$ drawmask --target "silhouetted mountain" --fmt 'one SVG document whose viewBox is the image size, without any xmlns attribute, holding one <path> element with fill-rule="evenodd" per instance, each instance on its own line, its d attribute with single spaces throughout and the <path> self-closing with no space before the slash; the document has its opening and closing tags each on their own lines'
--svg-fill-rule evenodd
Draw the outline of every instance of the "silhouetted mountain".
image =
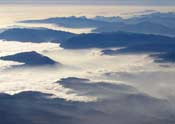
<svg viewBox="0 0 175 124">
<path fill-rule="evenodd" d="M 13 55 L 3 56 L 5 57 L 0 57 L 1 60 L 10 61 L 14 61 L 22 63 L 24 63 L 24 65 L 38 66 L 47 65 L 51 65 L 58 64 L 58 63 L 49 58 L 38 53 L 34 51 L 30 51 L 32 52 L 28 52 L 18 53 Z"/>
<path fill-rule="evenodd" d="M 123 19 L 121 18 L 119 22 L 120 22 L 120 24 L 106 25 L 108 26 L 103 25 L 99 26 L 96 30 L 93 31 L 100 32 L 108 32 L 119 31 L 123 31 L 139 33 L 157 34 L 166 35 L 175 36 L 175 13 L 162 13 L 159 12 L 155 13 L 138 16 L 135 16 L 128 19 Z"/>
<path fill-rule="evenodd" d="M 131 24 L 124 24 L 124 23 L 119 25 L 115 25 L 107 26 L 98 27 L 98 28 L 92 31 L 97 32 L 112 32 L 123 31 L 137 33 L 153 34 L 157 34 L 171 36 L 175 36 L 175 27 L 174 29 L 166 27 L 166 26 L 160 24 L 149 22 L 139 22 L 141 23 Z"/>
<path fill-rule="evenodd" d="M 87 34 L 83 34 L 73 37 L 61 44 L 61 47 L 69 49 L 75 49 L 94 48 L 101 48 L 120 47 L 126 47 L 130 46 L 132 47 L 138 45 L 140 45 L 137 47 L 140 48 L 139 46 L 142 45 L 144 46 L 145 44 L 152 45 L 153 43 L 154 47 L 156 44 L 165 45 L 167 45 L 174 44 L 175 38 L 164 36 L 157 35 L 141 34 L 136 33 L 118 32 L 114 32 L 112 33 L 97 33 Z M 152 46 L 150 49 L 152 48 L 154 51 L 154 49 Z M 159 47 L 158 45 L 157 47 Z"/>
<path fill-rule="evenodd" d="M 102 54 L 106 55 L 110 55 L 125 54 L 135 54 L 146 53 L 151 54 L 151 58 L 152 56 L 155 60 L 155 62 L 175 62 L 175 54 L 174 56 L 175 50 L 175 40 L 171 42 L 169 42 L 166 40 L 163 42 L 158 42 L 148 43 L 138 44 L 134 44 L 130 46 L 125 47 L 127 48 L 118 49 L 120 50 L 115 50 L 107 49 L 102 51 Z M 157 54 L 152 54 L 155 53 Z"/>
<path fill-rule="evenodd" d="M 175 38 L 173 37 L 163 36 L 159 35 L 145 34 L 136 33 L 118 32 L 115 32 L 111 33 L 97 33 L 87 34 L 83 34 L 73 37 L 61 44 L 61 47 L 68 49 L 77 49 L 96 48 L 101 48 L 124 47 L 124 48 L 117 50 L 113 50 L 107 49 L 102 51 L 102 54 L 108 55 L 125 54 L 152 53 L 160 53 L 165 52 L 163 53 L 175 52 Z M 160 57 L 167 61 L 171 59 L 162 56 Z"/>
<path fill-rule="evenodd" d="M 96 97 L 100 100 L 109 99 L 113 98 L 117 96 L 121 93 L 136 93 L 138 92 L 137 89 L 131 86 L 126 85 L 122 84 L 118 84 L 118 85 L 110 83 L 102 82 L 91 82 L 90 80 L 86 79 L 71 77 L 67 78 L 64 78 L 57 82 L 66 88 L 68 88 L 72 89 L 78 93 L 79 95 L 92 96 Z"/>
<path fill-rule="evenodd" d="M 9 41 L 14 41 L 29 42 L 33 42 L 37 43 L 44 42 L 62 42 L 76 35 L 71 33 L 66 32 L 53 30 L 44 28 L 30 28 L 32 29 L 28 28 L 14 28 L 12 29 L 8 29 L 1 33 L 0 34 L 0 39 L 3 39 Z"/>
<path fill-rule="evenodd" d="M 22 21 L 22 23 L 47 23 L 54 24 L 65 27 L 72 28 L 93 28 L 98 27 L 102 25 L 110 25 L 111 23 L 103 21 L 96 20 L 90 19 L 87 18 L 83 16 L 84 17 L 77 17 L 73 16 L 71 17 L 59 17 L 46 19 L 40 20 L 30 20 Z"/>
<path fill-rule="evenodd" d="M 139 54 L 146 53 L 151 54 L 151 57 L 153 57 L 155 60 L 155 62 L 174 62 L 175 58 L 174 54 L 175 52 L 175 40 L 170 41 L 165 39 L 165 40 L 157 42 L 146 42 L 138 44 L 133 44 L 126 47 L 118 50 L 114 50 L 108 49 L 102 51 L 102 54 L 106 55 L 110 55 L 125 54 Z M 152 55 L 154 53 L 160 53 L 158 54 Z"/>
<path fill-rule="evenodd" d="M 162 52 L 160 53 L 165 52 L 170 52 L 174 51 L 175 46 L 175 42 L 173 41 L 163 40 L 165 41 L 160 42 L 162 41 L 158 42 L 146 42 L 138 44 L 133 44 L 124 48 L 118 50 L 104 50 L 105 54 L 107 52 L 109 53 L 111 51 L 111 53 L 116 54 L 114 53 L 118 54 L 117 53 L 119 54 L 124 53 L 128 54 L 129 53 L 147 53 Z"/>
<path fill-rule="evenodd" d="M 123 21 L 123 18 L 119 17 L 120 16 L 116 17 L 115 16 L 113 17 L 109 17 L 101 16 L 97 16 L 91 19 L 93 19 L 94 20 L 108 22 L 119 22 Z"/>
<path fill-rule="evenodd" d="M 97 16 L 93 18 L 79 17 L 73 17 L 75 16 L 69 17 L 62 17 L 52 18 L 40 20 L 31 20 L 21 21 L 24 23 L 47 23 L 54 24 L 65 27 L 74 28 L 97 28 L 93 31 L 96 32 L 111 32 L 122 31 L 139 33 L 156 34 L 167 35 L 171 36 L 175 36 L 175 13 L 151 13 L 153 14 L 148 14 L 139 16 L 135 16 L 128 19 L 124 19 L 120 17 L 111 17 Z"/>
<path fill-rule="evenodd" d="M 150 55 L 152 57 L 155 59 L 155 62 L 160 62 L 158 63 L 167 62 L 175 63 L 175 50 L 172 52 L 162 53 Z M 175 49 L 175 46 L 174 47 Z"/>
<path fill-rule="evenodd" d="M 130 24 L 136 24 L 142 22 L 150 22 L 156 24 L 160 24 L 165 26 L 169 28 L 175 28 L 175 13 L 171 12 L 167 13 L 163 13 L 157 12 L 158 13 L 154 13 L 140 16 L 133 17 L 125 20 L 124 22 Z"/>
</svg>

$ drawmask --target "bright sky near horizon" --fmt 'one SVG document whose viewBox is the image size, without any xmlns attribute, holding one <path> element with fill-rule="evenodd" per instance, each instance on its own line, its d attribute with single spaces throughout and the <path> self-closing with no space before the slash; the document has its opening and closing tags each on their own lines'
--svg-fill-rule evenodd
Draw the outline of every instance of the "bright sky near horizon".
<svg viewBox="0 0 175 124">
<path fill-rule="evenodd" d="M 61 4 L 86 4 L 84 5 L 89 4 L 87 5 L 91 4 L 95 4 L 99 5 L 98 4 L 106 5 L 110 4 L 109 5 L 113 4 L 120 5 L 155 5 L 153 6 L 158 5 L 167 6 L 171 5 L 171 6 L 175 5 L 175 1 L 173 0 L 87 0 L 89 1 L 85 0 L 0 0 L 1 5 L 2 3 L 9 4 L 26 4 L 24 3 L 29 4 L 29 3 L 32 4 L 40 3 L 47 4 L 56 4 L 54 3 Z"/>
</svg>

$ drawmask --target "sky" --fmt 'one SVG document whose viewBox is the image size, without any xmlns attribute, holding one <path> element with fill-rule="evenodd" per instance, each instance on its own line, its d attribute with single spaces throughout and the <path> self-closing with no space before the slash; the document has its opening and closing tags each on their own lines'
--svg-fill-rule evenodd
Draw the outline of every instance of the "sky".
<svg viewBox="0 0 175 124">
<path fill-rule="evenodd" d="M 172 5 L 170 6 L 174 5 L 173 6 L 175 5 L 175 1 L 173 0 L 0 0 L 1 5 L 2 3 L 9 4 L 15 4 L 13 3 L 20 4 L 26 4 L 24 3 L 29 4 L 29 3 L 32 4 L 37 4 L 35 3 L 44 4 L 56 4 L 54 3 L 61 4 L 85 4 L 83 5 L 89 4 L 87 5 L 91 4 L 95 4 L 99 5 L 97 4 L 108 5 L 115 5 L 113 4 L 120 5 L 152 5 L 157 6 L 155 5 L 162 6 L 167 6 Z"/>
</svg>

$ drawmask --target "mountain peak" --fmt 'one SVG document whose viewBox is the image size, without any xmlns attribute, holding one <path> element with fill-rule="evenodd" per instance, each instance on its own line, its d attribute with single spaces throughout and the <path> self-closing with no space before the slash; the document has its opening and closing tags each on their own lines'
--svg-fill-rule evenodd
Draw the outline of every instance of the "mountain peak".
<svg viewBox="0 0 175 124">
<path fill-rule="evenodd" d="M 43 65 L 49 65 L 60 64 L 56 62 L 48 57 L 44 56 L 43 55 L 38 53 L 34 51 L 29 51 L 31 52 L 25 52 L 19 53 L 12 55 L 1 57 L 0 58 L 1 60 L 10 61 L 15 61 L 19 62 L 24 63 L 24 65 L 40 66 Z"/>
</svg>

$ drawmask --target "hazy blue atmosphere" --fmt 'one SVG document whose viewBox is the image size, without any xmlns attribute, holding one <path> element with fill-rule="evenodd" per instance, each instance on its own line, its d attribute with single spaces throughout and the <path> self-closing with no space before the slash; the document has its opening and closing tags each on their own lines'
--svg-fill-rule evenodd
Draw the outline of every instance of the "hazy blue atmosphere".
<svg viewBox="0 0 175 124">
<path fill-rule="evenodd" d="M 175 1 L 171 0 L 165 0 L 167 1 L 163 0 L 87 0 L 89 1 L 85 0 L 0 0 L 1 3 L 18 3 L 16 4 L 25 3 L 29 3 L 33 4 L 37 3 L 52 4 L 56 4 L 54 3 L 61 4 L 71 4 L 69 5 L 76 4 L 85 4 L 83 5 L 90 4 L 102 4 L 106 5 L 107 4 L 112 5 L 116 4 L 114 5 L 164 5 L 162 6 L 169 5 L 175 5 Z"/>
<path fill-rule="evenodd" d="M 0 0 L 0 99 L 0 124 L 175 124 L 175 39 L 175 2 L 172 0 L 90 0 L 87 1 L 83 0 Z"/>
</svg>

